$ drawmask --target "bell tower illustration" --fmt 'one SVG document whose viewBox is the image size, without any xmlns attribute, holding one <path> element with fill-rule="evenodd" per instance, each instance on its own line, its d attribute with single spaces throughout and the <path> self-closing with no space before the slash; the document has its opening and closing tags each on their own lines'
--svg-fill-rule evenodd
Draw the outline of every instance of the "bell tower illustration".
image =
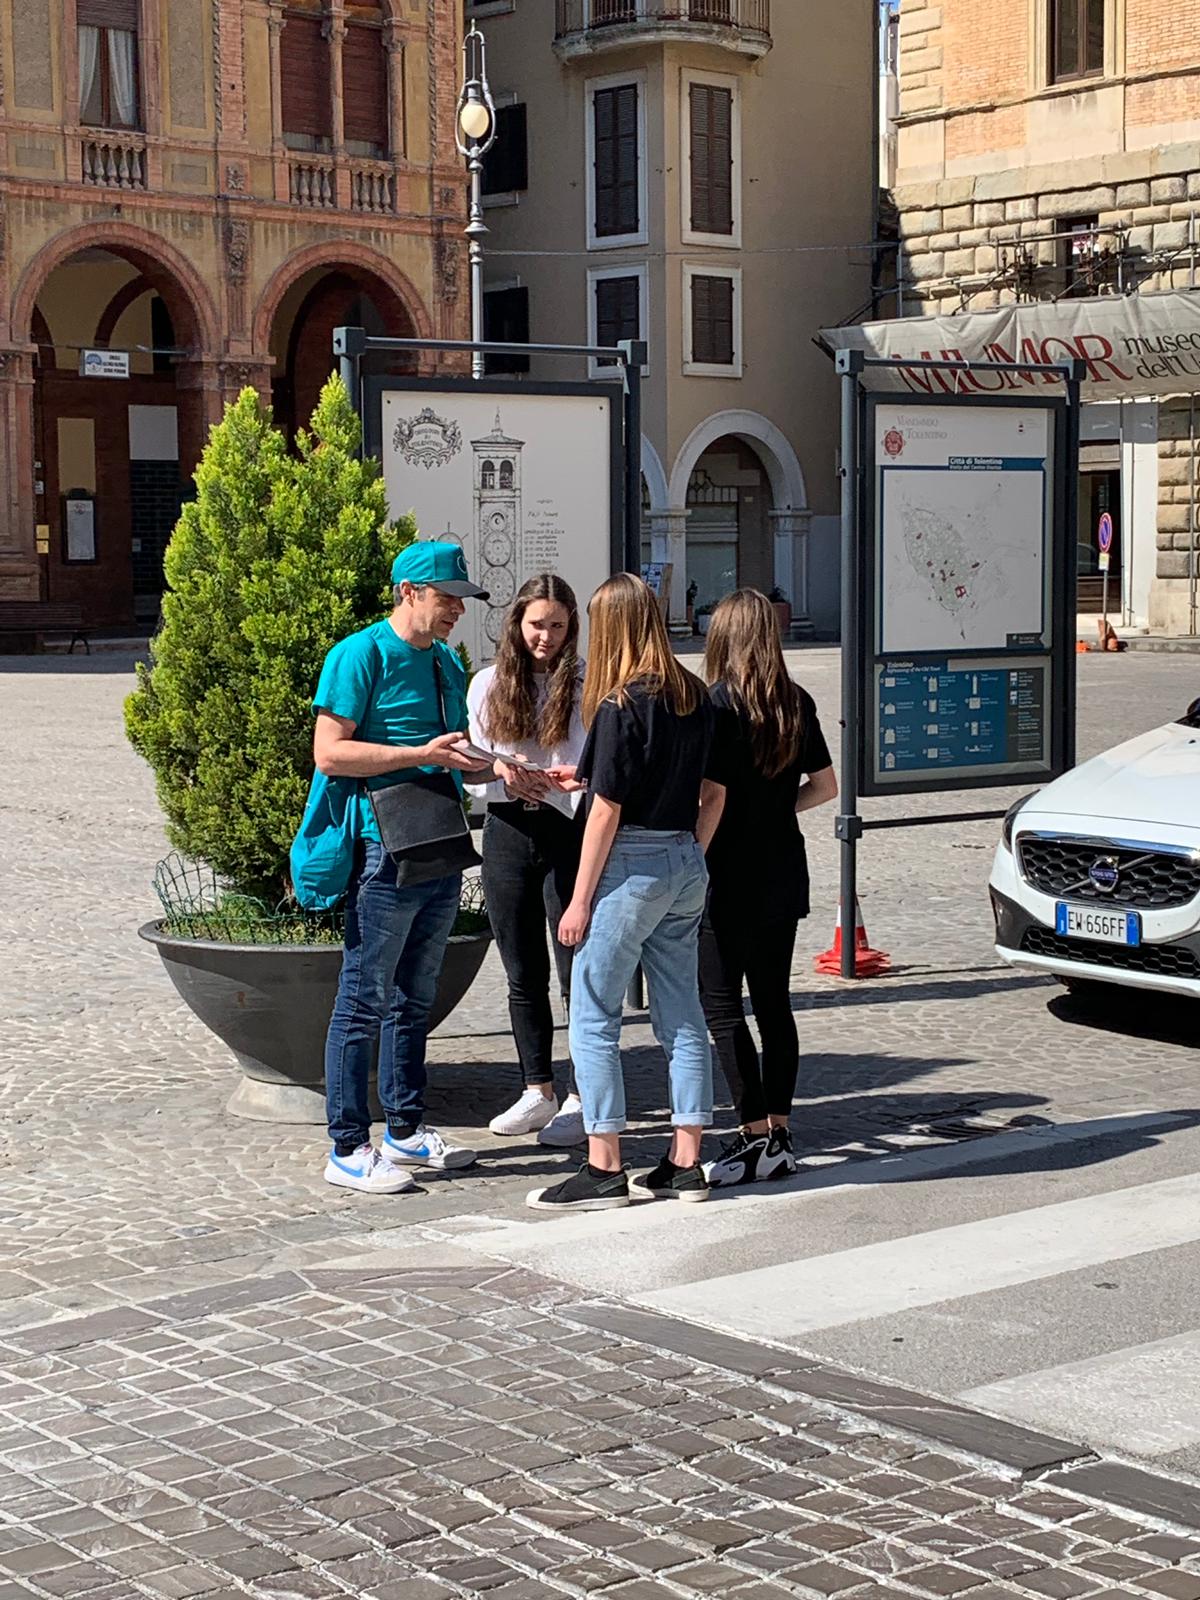
<svg viewBox="0 0 1200 1600">
<path fill-rule="evenodd" d="M 498 640 L 506 610 L 516 590 L 523 522 L 522 514 L 521 452 L 525 442 L 505 436 L 498 409 L 492 433 L 471 442 L 474 459 L 474 524 L 481 585 L 489 590 L 490 604 L 484 627 L 492 644 Z"/>
</svg>

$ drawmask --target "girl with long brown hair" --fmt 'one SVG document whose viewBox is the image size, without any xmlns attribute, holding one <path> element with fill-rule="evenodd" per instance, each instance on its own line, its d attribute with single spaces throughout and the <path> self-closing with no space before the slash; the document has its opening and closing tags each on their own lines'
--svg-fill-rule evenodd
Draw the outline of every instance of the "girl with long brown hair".
<svg viewBox="0 0 1200 1600">
<path fill-rule="evenodd" d="M 581 719 L 582 665 L 578 657 L 579 615 L 574 591 L 555 573 L 543 573 L 529 579 L 519 590 L 506 616 L 494 664 L 473 676 L 468 693 L 471 740 L 499 754 L 493 782 L 467 788 L 489 802 L 482 838 L 482 881 L 491 924 L 507 978 L 509 1011 L 524 1084 L 518 1099 L 489 1122 L 491 1132 L 505 1137 L 537 1133 L 541 1143 L 562 1146 L 583 1142 L 580 1102 L 571 1085 L 561 1106 L 555 1090 L 548 925 L 560 988 L 565 1001 L 570 986 L 571 952 L 557 940 L 557 925 L 573 891 L 582 831 L 574 816 L 580 796 L 564 794 L 540 769 L 553 765 L 574 767 L 585 743 Z"/>
<path fill-rule="evenodd" d="M 743 588 L 721 600 L 712 613 L 706 646 L 705 672 L 716 713 L 726 786 L 725 809 L 708 853 L 710 888 L 700 939 L 701 997 L 721 1065 L 738 1111 L 741 1129 L 705 1171 L 714 1187 L 779 1177 L 795 1170 L 789 1125 L 798 1067 L 798 1038 L 790 1000 L 790 974 L 798 921 L 809 912 L 809 878 L 803 837 L 795 815 L 836 797 L 837 784 L 813 699 L 788 674 L 774 610 L 765 594 Z M 745 1019 L 742 985 L 747 985 L 763 1048 L 760 1060 Z"/>
<path fill-rule="evenodd" d="M 589 602 L 589 657 L 583 692 L 583 719 L 589 735 L 576 769 L 558 768 L 550 775 L 566 787 L 587 786 L 587 819 L 574 893 L 558 927 L 561 943 L 575 951 L 571 988 L 570 1041 L 588 1138 L 588 1158 L 572 1178 L 528 1195 L 528 1204 L 545 1209 L 601 1209 L 629 1204 L 630 1191 L 651 1198 L 704 1200 L 709 1190 L 699 1161 L 702 1133 L 712 1118 L 711 1054 L 697 987 L 697 941 L 707 882 L 702 849 L 717 824 L 722 792 L 710 767 L 714 714 L 701 682 L 683 669 L 672 653 L 656 599 L 642 579 L 623 572 L 604 583 Z M 621 1162 L 620 1135 L 626 1125 L 620 1042 L 623 996 L 639 963 L 645 971 L 653 1029 L 669 1060 L 673 1134 L 670 1148 L 656 1168 L 631 1185 Z"/>
</svg>

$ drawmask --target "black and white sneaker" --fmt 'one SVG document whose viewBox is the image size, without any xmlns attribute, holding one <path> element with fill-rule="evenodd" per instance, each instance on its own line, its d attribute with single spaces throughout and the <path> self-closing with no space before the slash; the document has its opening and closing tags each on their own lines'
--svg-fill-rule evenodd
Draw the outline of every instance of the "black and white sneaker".
<svg viewBox="0 0 1200 1600">
<path fill-rule="evenodd" d="M 744 1130 L 740 1130 L 723 1146 L 718 1157 L 704 1165 L 704 1172 L 710 1185 L 714 1187 L 734 1186 L 752 1183 L 760 1176 L 760 1163 L 768 1149 L 768 1135 L 749 1134 Z"/>
<path fill-rule="evenodd" d="M 798 1170 L 798 1163 L 793 1152 L 790 1130 L 782 1125 L 771 1130 L 765 1150 L 758 1160 L 757 1177 L 759 1181 L 779 1178 L 793 1174 Z"/>
<path fill-rule="evenodd" d="M 628 1175 L 624 1169 L 615 1173 L 605 1173 L 592 1168 L 586 1160 L 573 1175 L 561 1183 L 529 1192 L 526 1197 L 526 1204 L 535 1209 L 560 1210 L 602 1210 L 628 1206 L 630 1202 Z"/>
<path fill-rule="evenodd" d="M 678 1167 L 665 1156 L 655 1168 L 630 1182 L 630 1192 L 642 1198 L 702 1202 L 709 1198 L 709 1184 L 700 1162 L 690 1167 Z"/>
</svg>

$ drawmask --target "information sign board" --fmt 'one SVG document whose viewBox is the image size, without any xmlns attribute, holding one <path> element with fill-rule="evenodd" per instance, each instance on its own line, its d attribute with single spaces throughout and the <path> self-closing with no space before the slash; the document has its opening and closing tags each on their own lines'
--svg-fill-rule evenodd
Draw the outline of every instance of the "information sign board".
<svg viewBox="0 0 1200 1600">
<path fill-rule="evenodd" d="M 464 641 L 477 668 L 493 660 L 508 606 L 521 585 L 533 574 L 552 570 L 575 589 L 585 627 L 585 606 L 592 592 L 622 564 L 622 393 L 619 387 L 600 384 L 506 382 L 493 380 L 369 377 L 364 380 L 366 450 L 381 461 L 391 516 L 414 512 L 420 536 L 461 542 L 472 579 L 489 591 L 489 601 L 469 604 L 452 642 Z"/>
<path fill-rule="evenodd" d="M 1065 537 L 1066 432 L 1062 400 L 902 400 L 871 395 L 865 407 L 867 486 L 862 594 L 861 763 L 863 794 L 922 792 L 1046 780 L 1065 768 L 1068 674 L 1063 655 L 1065 605 L 1074 585 L 1074 541 Z"/>
</svg>

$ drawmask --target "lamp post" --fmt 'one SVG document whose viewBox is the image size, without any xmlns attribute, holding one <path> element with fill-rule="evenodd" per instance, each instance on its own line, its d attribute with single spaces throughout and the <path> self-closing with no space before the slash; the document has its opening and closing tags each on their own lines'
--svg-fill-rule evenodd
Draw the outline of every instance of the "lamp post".
<svg viewBox="0 0 1200 1600">
<path fill-rule="evenodd" d="M 482 191 L 483 159 L 496 140 L 496 112 L 487 81 L 485 39 L 473 22 L 463 41 L 463 81 L 458 103 L 455 128 L 457 150 L 466 159 L 470 182 L 469 219 L 465 232 L 469 243 L 472 343 L 483 342 L 483 248 L 481 240 L 488 230 L 483 220 Z M 472 352 L 472 377 L 478 379 L 484 376 L 484 353 L 477 350 Z"/>
</svg>

